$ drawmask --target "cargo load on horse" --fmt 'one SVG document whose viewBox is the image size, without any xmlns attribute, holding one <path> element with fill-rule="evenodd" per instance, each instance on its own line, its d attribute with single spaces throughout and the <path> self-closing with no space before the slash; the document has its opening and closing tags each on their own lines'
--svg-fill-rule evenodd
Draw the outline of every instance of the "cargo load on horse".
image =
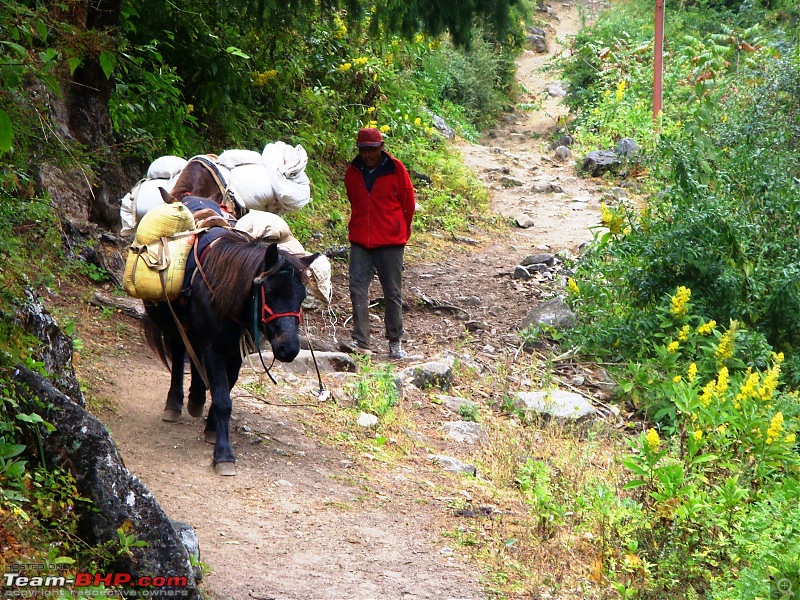
<svg viewBox="0 0 800 600">
<path fill-rule="evenodd" d="M 147 174 L 121 202 L 122 236 L 135 234 L 147 212 L 164 204 L 160 187 L 179 200 L 191 195 L 213 200 L 220 208 L 222 217 L 230 227 L 246 232 L 255 238 L 278 243 L 280 248 L 301 256 L 308 255 L 279 214 L 301 208 L 310 201 L 310 183 L 305 171 L 309 159 L 301 144 L 293 147 L 281 142 L 267 144 L 261 153 L 248 150 L 227 150 L 219 155 L 210 154 L 195 156 L 188 160 L 174 156 L 163 156 L 155 160 L 148 169 Z M 331 266 L 327 257 L 321 254 L 311 266 L 309 291 L 328 304 L 331 298 Z M 144 291 L 133 290 L 134 297 L 145 298 L 141 294 L 152 295 L 150 283 L 143 285 Z M 151 264 L 158 264 L 157 255 L 152 255 Z"/>
<path fill-rule="evenodd" d="M 195 219 L 189 209 L 181 203 L 160 205 L 147 212 L 140 223 L 134 240 L 129 249 L 123 279 L 123 289 L 132 297 L 148 301 L 175 300 L 179 295 L 183 286 L 187 260 L 195 239 Z"/>
<path fill-rule="evenodd" d="M 305 170 L 309 158 L 301 145 L 293 146 L 280 142 L 267 144 L 261 153 L 249 150 L 226 150 L 219 155 L 211 154 L 194 156 L 188 160 L 175 156 L 162 156 L 151 164 L 146 177 L 139 181 L 133 189 L 121 199 L 120 213 L 122 225 L 121 235 L 132 235 L 143 217 L 149 210 L 164 203 L 158 189 L 162 187 L 180 199 L 182 194 L 191 193 L 214 199 L 237 219 L 253 209 L 279 214 L 301 209 L 311 201 L 310 182 Z M 198 188 L 199 183 L 211 187 Z"/>
</svg>

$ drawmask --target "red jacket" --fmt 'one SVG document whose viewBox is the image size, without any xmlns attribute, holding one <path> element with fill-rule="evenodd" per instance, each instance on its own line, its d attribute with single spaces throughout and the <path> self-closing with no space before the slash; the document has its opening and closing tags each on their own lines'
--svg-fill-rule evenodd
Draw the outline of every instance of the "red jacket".
<svg viewBox="0 0 800 600">
<path fill-rule="evenodd" d="M 345 174 L 345 185 L 351 208 L 351 214 L 348 226 L 349 232 L 349 241 L 369 249 L 383 246 L 406 245 L 411 233 L 411 225 L 415 209 L 415 194 L 407 171 L 403 163 L 384 151 L 383 154 L 392 162 L 384 162 L 379 168 L 379 174 L 368 192 L 364 176 L 359 168 L 362 164 L 358 156 L 348 167 Z"/>
</svg>

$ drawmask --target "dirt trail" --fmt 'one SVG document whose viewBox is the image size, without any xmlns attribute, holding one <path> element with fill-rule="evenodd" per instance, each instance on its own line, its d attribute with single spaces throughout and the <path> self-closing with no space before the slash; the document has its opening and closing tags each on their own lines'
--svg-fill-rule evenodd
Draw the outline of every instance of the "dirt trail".
<svg viewBox="0 0 800 600">
<path fill-rule="evenodd" d="M 144 481 L 172 519 L 189 523 L 197 530 L 203 561 L 212 568 L 201 586 L 207 598 L 303 600 L 330 599 L 484 599 L 478 569 L 458 554 L 441 534 L 448 501 L 458 494 L 458 478 L 434 467 L 426 457 L 431 448 L 458 451 L 448 447 L 436 425 L 445 419 L 440 408 L 408 397 L 403 402 L 418 403 L 405 412 L 429 438 L 394 465 L 384 465 L 367 451 L 345 454 L 333 444 L 321 443 L 313 425 L 326 417 L 326 404 L 316 405 L 307 393 L 317 382 L 278 370 L 279 388 L 264 383 L 271 405 L 235 387 L 232 441 L 238 458 L 236 478 L 217 477 L 210 467 L 211 447 L 202 442 L 202 422 L 185 414 L 179 423 L 160 422 L 169 376 L 130 325 L 117 323 L 126 333 L 111 341 L 93 339 L 92 328 L 108 328 L 108 322 L 94 313 L 81 324 L 81 335 L 88 346 L 79 364 L 82 378 L 95 381 L 89 394 L 108 397 L 117 408 L 103 416 L 129 469 Z M 461 145 L 465 157 L 492 189 L 495 210 L 508 216 L 523 210 L 534 218 L 534 227 L 514 230 L 512 238 L 477 247 L 469 246 L 443 263 L 419 263 L 410 247 L 406 279 L 407 297 L 418 293 L 457 305 L 469 293 L 481 301 L 468 307 L 475 320 L 490 324 L 465 340 L 463 326 L 444 316 L 413 309 L 406 314 L 412 349 L 430 357 L 455 343 L 470 345 L 479 359 L 490 361 L 504 344 L 513 347 L 520 318 L 537 298 L 552 295 L 553 289 L 510 279 L 515 262 L 536 248 L 572 249 L 591 237 L 587 229 L 599 222 L 597 193 L 591 182 L 574 177 L 572 164 L 556 162 L 545 148 L 560 111 L 556 98 L 546 98 L 544 111 L 515 113 L 481 145 Z M 555 41 L 577 30 L 580 15 L 574 6 L 557 4 L 548 37 L 550 52 L 561 49 Z M 519 60 L 519 78 L 538 97 L 551 80 L 537 70 L 549 56 L 527 52 Z M 532 193 L 531 185 L 540 178 L 558 182 L 564 192 Z M 337 275 L 334 301 L 346 302 L 343 275 Z M 504 188 L 500 182 L 504 168 L 523 185 Z M 241 381 L 263 381 L 265 377 L 245 368 Z M 330 323 L 311 316 L 312 325 L 330 328 Z M 90 367 L 92 351 L 106 362 Z M 330 386 L 342 385 L 332 376 Z M 288 402 L 307 406 L 280 406 Z"/>
</svg>

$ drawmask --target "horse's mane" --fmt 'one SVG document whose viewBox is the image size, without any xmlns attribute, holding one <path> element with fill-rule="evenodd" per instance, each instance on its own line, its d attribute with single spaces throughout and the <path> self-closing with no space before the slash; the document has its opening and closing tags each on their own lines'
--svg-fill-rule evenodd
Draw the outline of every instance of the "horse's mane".
<svg viewBox="0 0 800 600">
<path fill-rule="evenodd" d="M 264 267 L 265 252 L 270 243 L 264 240 L 257 240 L 243 232 L 231 230 L 211 244 L 203 257 L 202 266 L 213 292 L 213 305 L 221 316 L 238 318 L 252 292 L 253 280 L 263 273 Z M 300 262 L 298 257 L 280 249 L 278 263 L 271 268 L 267 275 L 274 275 L 288 268 L 299 274 L 303 283 L 307 283 L 306 267 Z"/>
</svg>

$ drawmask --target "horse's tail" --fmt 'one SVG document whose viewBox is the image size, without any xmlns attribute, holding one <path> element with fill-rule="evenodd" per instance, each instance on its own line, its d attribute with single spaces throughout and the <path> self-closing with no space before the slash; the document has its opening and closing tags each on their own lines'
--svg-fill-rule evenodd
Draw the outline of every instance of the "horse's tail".
<svg viewBox="0 0 800 600">
<path fill-rule="evenodd" d="M 167 345 L 167 341 L 162 330 L 146 312 L 141 324 L 148 344 L 153 351 L 157 354 L 167 369 L 171 369 L 169 357 L 169 350 Z"/>
</svg>

